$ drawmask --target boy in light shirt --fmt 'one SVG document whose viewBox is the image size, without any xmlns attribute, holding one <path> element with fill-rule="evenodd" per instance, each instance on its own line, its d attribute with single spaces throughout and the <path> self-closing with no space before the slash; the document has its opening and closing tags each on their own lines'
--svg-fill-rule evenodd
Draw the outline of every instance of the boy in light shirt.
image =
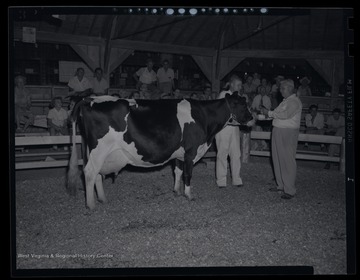
<svg viewBox="0 0 360 280">
<path fill-rule="evenodd" d="M 62 108 L 62 101 L 61 97 L 55 97 L 53 101 L 53 104 L 54 108 L 50 109 L 47 116 L 49 131 L 51 136 L 58 135 L 68 135 L 68 130 L 67 126 L 68 114 L 66 110 Z M 52 148 L 57 149 L 56 145 Z"/>
</svg>

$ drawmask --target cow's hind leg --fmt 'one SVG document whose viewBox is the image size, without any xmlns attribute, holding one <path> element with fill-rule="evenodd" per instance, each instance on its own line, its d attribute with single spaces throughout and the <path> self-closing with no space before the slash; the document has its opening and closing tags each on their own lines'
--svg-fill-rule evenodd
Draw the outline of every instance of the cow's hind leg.
<svg viewBox="0 0 360 280">
<path fill-rule="evenodd" d="M 93 154 L 91 153 L 88 161 L 84 169 L 85 180 L 86 186 L 86 204 L 89 209 L 94 209 L 95 205 L 94 190 L 95 186 L 95 182 L 100 183 L 97 185 L 97 189 L 98 195 L 100 200 L 105 198 L 101 180 L 102 179 L 100 174 L 99 173 L 102 165 L 103 165 L 105 158 L 105 154 L 100 155 L 95 153 Z"/>
<path fill-rule="evenodd" d="M 85 168 L 84 169 L 85 180 L 86 188 L 86 203 L 87 207 L 91 210 L 95 208 L 94 189 L 95 185 L 95 181 L 98 174 L 91 165 L 92 165 L 92 162 L 90 161 L 89 160 Z"/>
<path fill-rule="evenodd" d="M 185 188 L 184 192 L 186 197 L 190 200 L 193 200 L 193 196 L 191 194 L 191 187 L 190 183 L 192 175 L 193 165 L 193 161 L 185 156 L 184 167 L 184 176 Z"/>
<path fill-rule="evenodd" d="M 183 172 L 183 165 L 184 165 L 183 161 L 176 159 L 175 160 L 175 170 L 174 168 L 175 178 L 174 191 L 176 195 L 180 195 L 182 194 L 181 189 L 181 180 Z"/>
<path fill-rule="evenodd" d="M 99 173 L 96 177 L 96 181 L 95 183 L 98 199 L 99 202 L 106 203 L 107 201 L 104 191 L 103 186 L 103 178 Z"/>
</svg>

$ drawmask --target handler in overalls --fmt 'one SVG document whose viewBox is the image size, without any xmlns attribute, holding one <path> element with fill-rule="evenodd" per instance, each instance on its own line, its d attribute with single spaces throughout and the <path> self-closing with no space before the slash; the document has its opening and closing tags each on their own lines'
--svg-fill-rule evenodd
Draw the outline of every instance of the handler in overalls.
<svg viewBox="0 0 360 280">
<path fill-rule="evenodd" d="M 241 163 L 240 138 L 240 131 L 239 126 L 228 125 L 222 129 L 215 137 L 217 149 L 216 172 L 216 182 L 218 187 L 222 188 L 227 186 L 227 161 L 228 155 L 230 158 L 230 166 L 233 186 L 240 187 L 244 185 L 240 176 Z M 229 90 L 223 91 L 219 93 L 218 99 L 224 98 L 227 93 L 231 95 L 236 92 L 240 92 L 242 85 L 242 81 L 238 76 L 234 75 L 230 78 L 229 85 Z"/>
</svg>

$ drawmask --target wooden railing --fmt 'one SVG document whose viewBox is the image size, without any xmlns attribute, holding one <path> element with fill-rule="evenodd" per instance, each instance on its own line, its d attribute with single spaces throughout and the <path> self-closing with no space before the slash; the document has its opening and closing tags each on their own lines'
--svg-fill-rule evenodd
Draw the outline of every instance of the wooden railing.
<svg viewBox="0 0 360 280">
<path fill-rule="evenodd" d="M 325 154 L 316 154 L 306 151 L 297 151 L 296 159 L 317 161 L 332 162 L 340 163 L 340 169 L 343 173 L 345 170 L 345 142 L 343 138 L 339 136 L 316 135 L 308 134 L 299 134 L 298 142 L 319 143 L 340 145 L 341 147 L 339 156 L 329 156 Z M 22 136 L 20 137 L 15 137 L 15 148 L 33 146 L 42 146 L 63 145 L 71 146 L 71 136 Z M 55 160 L 51 161 L 39 161 L 17 162 L 15 164 L 16 170 L 25 169 L 56 167 L 63 167 L 68 165 L 68 160 Z M 251 131 L 251 140 L 270 140 L 271 136 L 270 132 Z M 16 154 L 16 158 L 29 157 L 34 156 L 59 155 L 59 152 L 29 153 L 20 152 Z M 264 151 L 250 150 L 250 155 L 255 156 L 261 156 L 270 157 L 271 155 L 270 151 Z M 211 158 L 216 157 L 216 152 L 210 151 L 205 154 L 204 158 Z M 76 143 L 81 145 L 82 139 L 79 134 L 76 138 Z M 78 165 L 83 165 L 83 160 L 79 159 Z M 70 154 L 70 150 L 67 152 L 63 151 L 62 155 Z"/>
</svg>

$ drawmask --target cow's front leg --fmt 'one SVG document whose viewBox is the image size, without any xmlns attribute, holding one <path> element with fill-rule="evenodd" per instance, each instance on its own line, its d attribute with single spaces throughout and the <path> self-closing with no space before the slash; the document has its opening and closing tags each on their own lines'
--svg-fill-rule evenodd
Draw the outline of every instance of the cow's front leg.
<svg viewBox="0 0 360 280">
<path fill-rule="evenodd" d="M 183 161 L 176 159 L 175 160 L 175 170 L 174 168 L 175 178 L 174 191 L 176 195 L 181 195 L 181 180 L 183 172 L 183 165 L 184 165 Z"/>
<path fill-rule="evenodd" d="M 184 192 L 186 197 L 190 200 L 193 200 L 193 198 L 191 194 L 191 187 L 190 183 L 192 175 L 193 165 L 193 161 L 190 159 L 185 159 L 184 164 L 184 174 L 185 190 Z"/>
</svg>

